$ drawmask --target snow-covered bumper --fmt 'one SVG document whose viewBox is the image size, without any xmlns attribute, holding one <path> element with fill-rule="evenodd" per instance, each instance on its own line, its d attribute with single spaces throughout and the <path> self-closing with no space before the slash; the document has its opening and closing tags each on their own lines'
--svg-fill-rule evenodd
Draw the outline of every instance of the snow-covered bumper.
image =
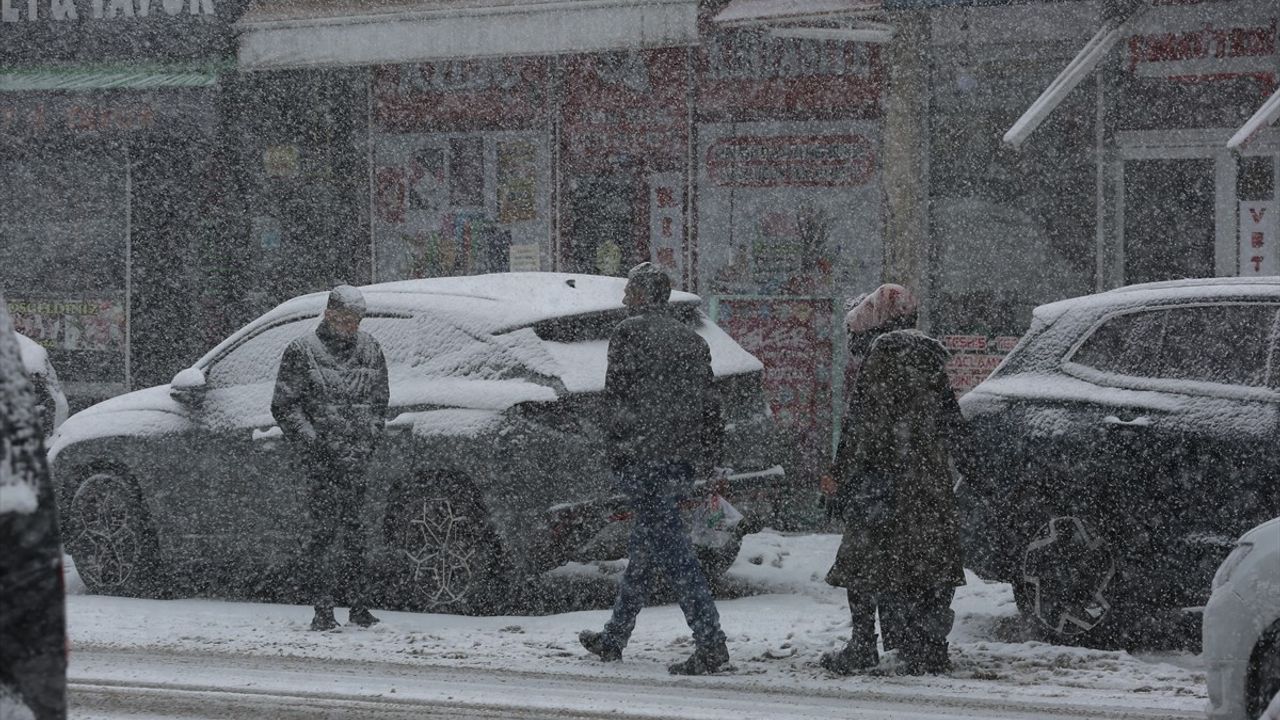
<svg viewBox="0 0 1280 720">
<path fill-rule="evenodd" d="M 1250 655 L 1258 637 L 1258 632 L 1252 621 L 1252 614 L 1242 599 L 1227 585 L 1216 590 L 1204 610 L 1202 657 L 1205 663 L 1209 697 L 1207 712 L 1208 720 L 1248 720 L 1245 707 L 1247 672 Z"/>
</svg>

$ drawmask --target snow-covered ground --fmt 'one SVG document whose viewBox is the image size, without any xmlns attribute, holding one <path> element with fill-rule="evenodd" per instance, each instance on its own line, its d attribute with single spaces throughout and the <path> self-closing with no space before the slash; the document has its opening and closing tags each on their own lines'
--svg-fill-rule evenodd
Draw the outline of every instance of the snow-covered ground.
<svg viewBox="0 0 1280 720">
<path fill-rule="evenodd" d="M 848 618 L 843 592 L 821 582 L 838 545 L 837 535 L 784 535 L 766 532 L 746 537 L 743 550 L 723 585 L 730 599 L 718 603 L 737 672 L 697 681 L 721 690 L 834 693 L 904 699 L 925 697 L 956 701 L 1030 703 L 1087 709 L 1132 709 L 1150 716 L 1187 717 L 1203 711 L 1206 697 L 1204 675 L 1197 657 L 1185 651 L 1136 655 L 1024 642 L 1009 586 L 971 579 L 956 595 L 957 620 L 951 636 L 954 671 L 938 678 L 896 675 L 897 659 L 890 652 L 875 672 L 847 678 L 830 676 L 816 665 L 819 655 L 847 640 Z M 602 626 L 608 610 L 594 609 L 539 616 L 482 618 L 391 612 L 378 613 L 384 622 L 368 630 L 344 627 L 331 633 L 310 633 L 308 607 L 202 600 L 148 601 L 74 594 L 68 599 L 73 681 L 94 678 L 92 670 L 78 666 L 75 652 L 147 655 L 283 658 L 526 672 L 556 677 L 672 684 L 664 668 L 692 651 L 689 633 L 677 606 L 667 604 L 645 610 L 622 663 L 603 664 L 586 654 L 575 641 L 578 630 Z M 617 572 L 616 564 L 561 569 L 548 582 L 571 581 L 561 576 Z M 74 593 L 78 583 L 73 576 L 68 583 Z"/>
</svg>

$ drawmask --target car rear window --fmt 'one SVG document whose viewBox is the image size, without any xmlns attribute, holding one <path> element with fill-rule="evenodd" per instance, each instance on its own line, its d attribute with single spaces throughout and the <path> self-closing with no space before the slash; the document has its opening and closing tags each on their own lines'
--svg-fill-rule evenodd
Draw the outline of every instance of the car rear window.
<svg viewBox="0 0 1280 720">
<path fill-rule="evenodd" d="M 1261 387 L 1266 384 L 1268 351 L 1277 308 L 1270 305 L 1228 305 L 1180 308 L 1167 311 L 1165 339 L 1162 350 L 1161 377 Z"/>
<path fill-rule="evenodd" d="M 1107 320 L 1099 326 L 1070 358 L 1071 362 L 1104 372 L 1129 376 L 1259 387 L 1267 384 L 1268 360 L 1278 306 L 1260 303 L 1181 306 L 1126 313 Z"/>
<path fill-rule="evenodd" d="M 571 343 L 608 339 L 617 325 L 631 315 L 629 310 L 623 309 L 554 318 L 537 323 L 533 327 L 535 333 L 542 340 L 550 342 Z M 698 304 L 693 302 L 668 304 L 668 311 L 685 324 L 695 328 L 701 323 Z"/>
</svg>

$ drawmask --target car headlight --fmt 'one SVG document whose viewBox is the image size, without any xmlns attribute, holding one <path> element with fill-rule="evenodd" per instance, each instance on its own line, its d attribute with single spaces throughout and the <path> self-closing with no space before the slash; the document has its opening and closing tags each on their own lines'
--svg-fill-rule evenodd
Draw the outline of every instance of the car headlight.
<svg viewBox="0 0 1280 720">
<path fill-rule="evenodd" d="M 1212 586 L 1214 590 L 1229 582 L 1232 574 L 1249 554 L 1253 548 L 1253 543 L 1239 543 L 1227 557 L 1217 571 L 1214 577 Z"/>
</svg>

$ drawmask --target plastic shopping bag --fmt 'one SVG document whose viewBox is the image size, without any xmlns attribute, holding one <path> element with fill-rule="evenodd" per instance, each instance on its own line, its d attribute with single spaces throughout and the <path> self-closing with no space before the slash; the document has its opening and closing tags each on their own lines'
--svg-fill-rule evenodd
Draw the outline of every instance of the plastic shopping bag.
<svg viewBox="0 0 1280 720">
<path fill-rule="evenodd" d="M 735 529 L 742 520 L 744 516 L 724 498 L 717 494 L 710 494 L 693 509 L 691 520 L 691 538 L 694 545 L 709 548 L 721 548 L 733 541 L 736 535 Z"/>
</svg>

